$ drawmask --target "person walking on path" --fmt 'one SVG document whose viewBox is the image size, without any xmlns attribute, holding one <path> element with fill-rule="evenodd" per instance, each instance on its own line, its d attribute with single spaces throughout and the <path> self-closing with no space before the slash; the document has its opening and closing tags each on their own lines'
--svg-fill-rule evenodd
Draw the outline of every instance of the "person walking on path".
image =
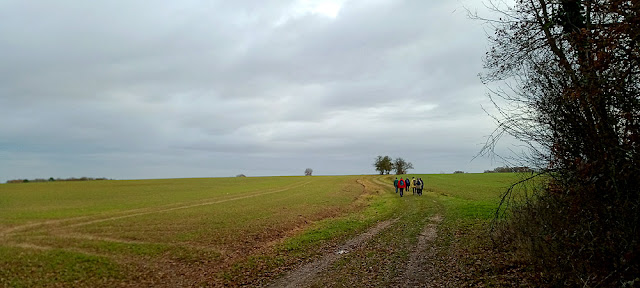
<svg viewBox="0 0 640 288">
<path fill-rule="evenodd" d="M 420 177 L 416 181 L 416 186 L 418 195 L 421 196 L 422 196 L 423 182 Z"/>
<path fill-rule="evenodd" d="M 405 180 L 406 191 L 408 194 L 409 190 L 411 183 L 409 178 L 407 177 Z"/>
<path fill-rule="evenodd" d="M 394 181 L 395 193 L 398 193 L 398 178 L 396 177 Z"/>
<path fill-rule="evenodd" d="M 412 177 L 412 180 L 411 180 L 413 188 L 412 186 L 412 193 L 415 194 L 417 193 L 417 189 L 416 185 L 417 181 L 416 181 L 415 177 Z"/>
<path fill-rule="evenodd" d="M 400 191 L 400 196 L 403 197 L 403 193 L 405 186 L 405 182 L 401 177 L 398 183 L 398 187 Z"/>
</svg>

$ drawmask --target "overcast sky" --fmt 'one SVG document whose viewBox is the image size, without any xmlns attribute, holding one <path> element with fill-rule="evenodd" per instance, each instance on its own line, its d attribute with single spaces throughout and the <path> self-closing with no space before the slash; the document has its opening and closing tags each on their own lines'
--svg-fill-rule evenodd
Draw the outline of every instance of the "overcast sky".
<svg viewBox="0 0 640 288">
<path fill-rule="evenodd" d="M 482 70 L 482 57 L 489 47 L 482 23 L 468 19 L 466 9 L 484 11 L 481 1 L 364 0 L 306 1 L 299 0 L 169 1 L 41 1 L 0 1 L 0 181 L 19 178 L 80 177 L 104 177 L 122 179 L 233 176 L 303 175 L 305 168 L 312 168 L 315 175 L 374 174 L 373 161 L 377 155 L 399 156 L 413 163 L 414 173 L 479 172 L 503 164 L 484 157 L 472 160 L 496 125 L 480 106 L 490 107 L 485 88 L 477 76 Z"/>
</svg>

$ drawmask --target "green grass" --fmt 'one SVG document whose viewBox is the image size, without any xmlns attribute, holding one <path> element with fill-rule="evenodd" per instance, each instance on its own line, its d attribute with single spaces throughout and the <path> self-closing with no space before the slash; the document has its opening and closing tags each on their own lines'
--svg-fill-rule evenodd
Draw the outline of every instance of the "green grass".
<svg viewBox="0 0 640 288">
<path fill-rule="evenodd" d="M 291 253 L 305 253 L 311 249 L 319 243 L 335 239 L 336 237 L 343 238 L 352 234 L 357 231 L 360 231 L 369 226 L 376 221 L 385 219 L 391 217 L 396 208 L 391 194 L 386 193 L 375 198 L 370 198 L 370 202 L 364 210 L 354 214 L 350 214 L 343 217 L 335 218 L 329 218 L 318 222 L 312 227 L 296 237 L 291 238 L 282 244 L 281 249 Z"/>
<path fill-rule="evenodd" d="M 353 176 L 315 177 L 282 177 L 183 179 L 120 181 L 65 182 L 0 185 L 0 220 L 0 231 L 10 231 L 0 237 L 0 247 L 7 249 L 29 246 L 36 248 L 27 255 L 12 262 L 0 262 L 0 270 L 16 271 L 16 279 L 30 278 L 26 271 L 13 269 L 19 266 L 29 266 L 30 261 L 34 262 L 35 275 L 46 275 L 48 263 L 55 259 L 44 257 L 54 251 L 65 251 L 70 253 L 56 256 L 60 258 L 68 257 L 71 262 L 76 255 L 103 255 L 117 266 L 136 261 L 178 261 L 184 264 L 199 262 L 211 262 L 211 269 L 223 268 L 222 255 L 233 255 L 236 262 L 246 250 L 253 250 L 286 236 L 287 232 L 298 227 L 305 227 L 320 220 L 349 213 L 361 202 L 362 187 Z M 68 283 L 76 278 L 49 278 L 51 283 Z M 130 275 L 123 275 L 125 281 L 133 281 Z M 61 274 L 74 270 L 63 267 Z M 47 279 L 35 286 L 43 286 Z"/>
<path fill-rule="evenodd" d="M 104 257 L 62 250 L 41 251 L 29 249 L 4 247 L 0 246 L 0 286 L 7 287 L 40 287 L 51 286 L 56 283 L 67 283 L 79 286 L 99 285 L 103 286 L 113 285 L 115 279 L 122 278 L 122 272 L 117 264 Z"/>
<path fill-rule="evenodd" d="M 476 264 L 479 259 L 480 251 L 489 245 L 488 235 L 490 224 L 501 195 L 511 184 L 519 179 L 520 174 L 424 174 L 407 176 L 412 177 L 419 177 L 426 181 L 423 196 L 412 195 L 410 191 L 401 198 L 394 191 L 393 187 L 387 186 L 386 196 L 393 196 L 385 200 L 388 207 L 394 208 L 391 217 L 399 219 L 397 223 L 382 232 L 361 249 L 354 251 L 338 261 L 328 270 L 323 272 L 311 285 L 311 287 L 333 287 L 358 286 L 378 287 L 401 286 L 397 281 L 406 269 L 408 259 L 417 242 L 418 236 L 433 215 L 443 215 L 443 220 L 438 226 L 438 236 L 434 243 L 428 244 L 436 247 L 436 261 L 430 269 L 439 273 L 444 268 L 457 271 L 457 275 L 440 274 L 442 278 L 457 277 L 457 282 L 445 282 L 436 284 L 447 286 L 469 283 L 477 283 L 475 277 L 482 280 L 485 275 L 478 275 L 468 268 Z M 375 176 L 385 183 L 392 184 L 395 176 Z"/>
<path fill-rule="evenodd" d="M 410 191 L 402 198 L 395 194 L 392 187 L 387 186 L 370 199 L 365 209 L 358 213 L 343 217 L 327 219 L 318 223 L 300 235 L 290 238 L 280 247 L 281 251 L 269 256 L 262 255 L 250 258 L 247 262 L 236 265 L 233 270 L 225 273 L 226 284 L 249 283 L 240 275 L 251 274 L 255 275 L 265 271 L 265 278 L 277 271 L 277 267 L 294 265 L 300 261 L 309 261 L 326 250 L 323 244 L 339 243 L 373 225 L 376 220 L 399 218 L 396 224 L 383 231 L 360 250 L 354 251 L 334 264 L 332 268 L 324 272 L 310 287 L 327 287 L 360 286 L 364 283 L 368 286 L 384 287 L 398 285 L 393 282 L 403 271 L 412 248 L 416 243 L 418 235 L 432 216 L 438 214 L 443 216 L 437 244 L 442 247 L 438 256 L 448 260 L 463 246 L 469 247 L 468 254 L 488 244 L 477 238 L 485 236 L 501 195 L 511 184 L 519 179 L 520 175 L 514 174 L 435 174 L 432 175 L 410 175 L 410 177 L 420 177 L 427 182 L 423 196 L 412 195 Z M 396 176 L 375 176 L 367 178 L 374 183 L 376 178 L 385 183 L 391 184 Z M 469 258 L 461 258 L 461 266 L 475 263 Z M 454 266 L 458 263 L 447 263 Z"/>
<path fill-rule="evenodd" d="M 509 186 L 520 179 L 522 175 L 514 173 L 469 173 L 465 174 L 424 174 L 408 175 L 411 177 L 422 178 L 425 182 L 424 194 L 430 193 L 438 196 L 438 201 L 444 206 L 449 218 L 462 219 L 489 219 L 493 217 L 500 201 L 501 196 Z"/>
<path fill-rule="evenodd" d="M 310 180 L 303 177 L 245 177 L 239 178 L 168 179 L 152 180 L 86 181 L 78 182 L 55 182 L 0 185 L 0 194 L 2 198 L 0 205 L 0 220 L 3 225 L 24 223 L 34 220 L 62 219 L 71 217 L 88 216 L 106 213 L 114 213 L 135 209 L 172 205 L 179 203 L 199 201 L 206 199 L 223 199 L 227 197 L 239 196 L 251 192 L 256 192 L 305 183 Z"/>
<path fill-rule="evenodd" d="M 310 260 L 323 254 L 329 246 L 334 246 L 359 233 L 379 221 L 393 217 L 398 211 L 398 203 L 395 196 L 379 188 L 370 188 L 367 194 L 360 195 L 355 204 L 362 209 L 355 209 L 350 213 L 328 218 L 315 222 L 300 233 L 288 238 L 277 246 L 269 254 L 251 256 L 244 261 L 236 264 L 232 269 L 221 273 L 225 286 L 235 286 L 241 283 L 253 285 L 266 285 L 274 275 L 278 275 L 283 268 L 293 266 L 303 261 Z M 372 186 L 370 176 L 358 177 L 366 180 L 368 186 Z M 254 278 L 260 278 L 256 283 Z"/>
<path fill-rule="evenodd" d="M 4 286 L 111 286 L 122 281 L 130 284 L 157 273 L 150 269 L 171 270 L 177 265 L 189 273 L 199 269 L 214 276 L 194 276 L 194 286 L 206 279 L 229 285 L 260 283 L 304 259 L 310 259 L 322 253 L 324 248 L 344 241 L 370 227 L 380 220 L 398 218 L 398 224 L 387 229 L 372 241 L 376 244 L 361 252 L 362 259 L 346 257 L 333 270 L 331 283 L 338 284 L 347 281 L 347 277 L 373 277 L 383 286 L 396 276 L 421 230 L 431 215 L 438 214 L 444 215 L 442 246 L 458 243 L 453 235 L 458 231 L 486 227 L 497 207 L 500 194 L 519 177 L 513 174 L 436 174 L 432 175 L 408 175 L 425 179 L 425 196 L 419 197 L 406 193 L 402 199 L 389 186 L 378 186 L 378 180 L 391 185 L 394 176 L 333 176 L 177 179 L 38 183 L 0 185 L 0 231 L 11 231 L 0 238 L 0 283 Z M 353 275 L 352 268 L 358 265 L 390 268 L 384 271 L 374 269 Z M 357 180 L 367 185 L 367 192 Z"/>
</svg>

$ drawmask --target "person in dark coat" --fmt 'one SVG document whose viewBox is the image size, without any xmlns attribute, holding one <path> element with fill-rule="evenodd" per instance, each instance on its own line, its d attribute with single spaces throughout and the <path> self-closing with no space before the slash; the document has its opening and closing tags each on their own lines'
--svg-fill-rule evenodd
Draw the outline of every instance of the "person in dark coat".
<svg viewBox="0 0 640 288">
<path fill-rule="evenodd" d="M 396 177 L 394 181 L 395 193 L 398 193 L 398 178 Z"/>
<path fill-rule="evenodd" d="M 409 189 L 411 185 L 410 179 L 407 177 L 405 180 L 405 184 L 407 194 L 409 191 Z"/>
</svg>

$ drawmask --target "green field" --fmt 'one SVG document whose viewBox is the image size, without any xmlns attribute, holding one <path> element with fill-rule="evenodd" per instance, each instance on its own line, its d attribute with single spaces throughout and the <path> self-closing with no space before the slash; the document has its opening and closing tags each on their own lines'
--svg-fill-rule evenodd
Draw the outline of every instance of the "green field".
<svg viewBox="0 0 640 288">
<path fill-rule="evenodd" d="M 397 273 L 406 254 L 402 247 L 418 233 L 428 217 L 438 213 L 444 217 L 442 232 L 447 235 L 473 227 L 486 227 L 498 203 L 500 193 L 518 178 L 515 174 L 442 174 L 438 175 L 410 175 L 426 179 L 424 196 L 420 197 L 407 193 L 402 199 L 392 191 L 392 176 L 333 176 L 221 178 L 31 183 L 0 185 L 0 285 L 5 287 L 112 286 L 228 286 L 265 284 L 291 267 L 320 255 L 324 249 L 354 236 L 381 220 L 396 218 L 405 226 L 394 225 L 371 242 L 398 248 L 396 252 L 362 251 L 368 260 L 389 264 L 387 271 L 374 277 L 379 285 L 389 284 Z M 334 265 L 324 277 L 337 286 L 369 274 L 357 276 L 344 272 L 360 264 L 349 256 Z M 456 245 L 458 240 L 444 236 L 441 245 Z"/>
</svg>

